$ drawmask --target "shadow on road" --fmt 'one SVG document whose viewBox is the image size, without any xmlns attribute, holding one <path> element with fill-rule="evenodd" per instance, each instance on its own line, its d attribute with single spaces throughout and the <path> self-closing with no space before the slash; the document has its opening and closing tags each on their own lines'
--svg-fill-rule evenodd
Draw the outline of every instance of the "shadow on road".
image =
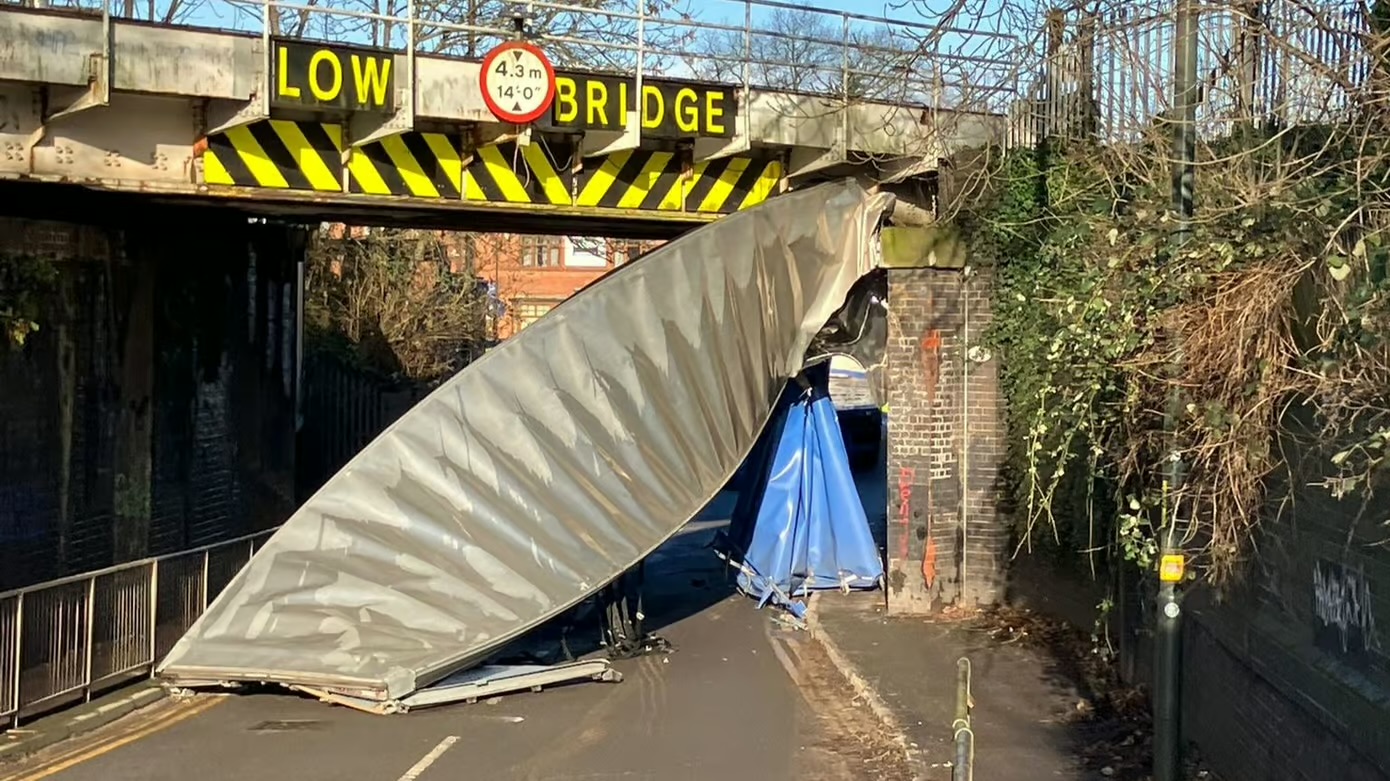
<svg viewBox="0 0 1390 781">
<path fill-rule="evenodd" d="M 649 556 L 644 562 L 643 617 L 645 630 L 654 633 L 699 613 L 729 597 L 735 590 L 732 572 L 710 547 L 716 533 L 728 524 L 728 514 L 736 495 L 726 493 L 719 496 L 705 511 Z M 510 664 L 551 664 L 603 654 L 601 609 L 597 596 L 587 598 L 578 605 L 499 650 L 489 661 Z"/>
<path fill-rule="evenodd" d="M 739 496 L 735 490 L 723 490 L 689 523 L 645 560 L 645 582 L 643 591 L 644 627 L 653 634 L 716 605 L 736 592 L 734 572 L 710 547 L 717 532 L 727 527 Z M 492 659 L 498 663 L 528 663 L 551 664 L 604 653 L 601 638 L 601 610 L 594 596 L 500 650 Z M 877 459 L 866 459 L 856 464 L 855 481 L 881 561 L 886 551 L 887 501 L 886 450 L 880 446 Z"/>
</svg>

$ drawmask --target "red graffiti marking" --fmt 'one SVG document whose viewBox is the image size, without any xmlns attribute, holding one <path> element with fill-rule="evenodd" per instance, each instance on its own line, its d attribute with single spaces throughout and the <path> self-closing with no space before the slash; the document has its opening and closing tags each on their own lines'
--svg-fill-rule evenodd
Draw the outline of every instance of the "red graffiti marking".
<svg viewBox="0 0 1390 781">
<path fill-rule="evenodd" d="M 901 527 L 899 550 L 899 559 L 905 561 L 909 554 L 909 540 L 911 521 L 911 502 L 913 482 L 915 481 L 915 470 L 904 466 L 900 471 L 898 485 L 900 503 L 899 514 L 899 520 Z"/>
<path fill-rule="evenodd" d="M 920 357 L 924 382 L 928 398 L 928 403 L 934 403 L 940 371 L 940 349 L 942 345 L 940 330 L 932 329 L 923 336 L 920 343 Z"/>
<path fill-rule="evenodd" d="M 934 582 L 936 575 L 936 569 L 937 549 L 935 539 L 929 535 L 926 543 L 922 565 L 922 573 L 926 586 L 930 589 Z"/>
<path fill-rule="evenodd" d="M 936 568 L 937 552 L 937 547 L 931 524 L 934 510 L 934 501 L 933 482 L 929 480 L 926 485 L 926 526 L 925 530 L 927 535 L 922 564 L 922 574 L 927 588 L 931 589 L 937 574 Z"/>
</svg>

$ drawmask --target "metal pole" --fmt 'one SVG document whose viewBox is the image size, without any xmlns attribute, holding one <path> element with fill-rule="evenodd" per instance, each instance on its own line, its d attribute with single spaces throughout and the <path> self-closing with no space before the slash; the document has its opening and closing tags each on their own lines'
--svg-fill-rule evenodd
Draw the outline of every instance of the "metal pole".
<svg viewBox="0 0 1390 781">
<path fill-rule="evenodd" d="M 1181 767 L 1181 602 L 1180 583 L 1184 576 L 1185 562 L 1178 530 L 1184 469 L 1175 434 L 1181 399 L 1176 380 L 1181 376 L 1182 354 L 1177 334 L 1171 335 L 1174 340 L 1168 399 L 1164 422 L 1170 450 L 1164 472 L 1161 541 L 1160 580 L 1157 601 L 1155 641 L 1154 737 L 1154 781 L 1178 781 Z M 1176 30 L 1174 54 L 1174 121 L 1172 145 L 1172 208 L 1178 225 L 1173 237 L 1175 251 L 1191 238 L 1195 158 L 1196 80 L 1198 45 L 1198 12 L 1195 0 L 1177 0 Z"/>
<path fill-rule="evenodd" d="M 842 96 L 843 104 L 841 108 L 841 154 L 847 156 L 850 142 L 849 134 L 850 74 L 849 42 L 850 38 L 850 16 L 846 12 L 842 17 Z"/>
<path fill-rule="evenodd" d="M 646 17 L 647 11 L 647 0 L 639 0 L 638 5 L 636 66 L 636 73 L 634 103 L 637 113 L 637 126 L 639 135 L 642 127 L 642 121 L 645 115 L 645 105 L 644 86 Z M 626 106 L 622 106 L 619 111 L 626 111 Z"/>
<path fill-rule="evenodd" d="M 408 95 L 410 111 L 410 126 L 414 127 L 415 110 L 417 95 L 416 62 L 416 9 L 414 0 L 407 0 L 407 34 L 406 51 L 407 55 L 406 66 L 408 85 Z"/>
<path fill-rule="evenodd" d="M 272 88 L 272 78 L 271 74 L 273 58 L 271 33 L 272 27 L 271 14 L 277 12 L 272 0 L 262 0 L 262 16 L 263 24 L 261 34 L 261 70 L 257 98 L 260 108 L 260 113 L 264 116 L 269 116 L 270 92 Z M 278 16 L 277 14 L 276 25 L 278 33 Z"/>
<path fill-rule="evenodd" d="M 158 560 L 151 561 L 151 571 L 149 585 L 149 632 L 148 641 L 150 664 L 150 674 L 153 678 L 158 659 L 156 658 L 158 648 L 156 639 L 158 623 L 157 611 L 158 607 L 158 595 L 159 583 Z"/>
<path fill-rule="evenodd" d="M 850 19 L 848 13 L 842 15 L 842 96 L 845 101 L 849 102 L 850 62 L 849 54 L 850 50 L 849 42 L 850 38 Z"/>
<path fill-rule="evenodd" d="M 22 591 L 16 599 L 15 644 L 13 649 L 14 659 L 12 674 L 12 691 L 14 710 L 11 727 L 17 729 L 20 725 L 20 708 L 22 704 L 21 688 L 22 674 L 22 653 L 24 645 L 23 638 L 25 604 L 25 595 Z"/>
<path fill-rule="evenodd" d="M 745 138 L 751 138 L 751 112 L 748 108 L 751 104 L 752 48 L 752 33 L 753 29 L 751 0 L 744 0 L 745 12 L 744 16 L 742 78 L 742 89 L 740 99 L 740 119 L 743 125 L 743 133 Z"/>
<path fill-rule="evenodd" d="M 208 580 L 210 557 L 210 551 L 204 550 L 202 558 L 202 571 L 200 585 L 201 608 L 199 614 L 201 617 L 202 612 L 205 612 L 208 606 L 209 595 Z"/>
<path fill-rule="evenodd" d="M 957 684 L 955 718 L 953 722 L 953 748 L 952 781 L 971 781 L 973 777 L 973 759 L 974 755 L 973 732 L 971 721 L 973 702 L 971 691 L 971 665 L 968 658 L 962 656 L 957 663 Z"/>
<path fill-rule="evenodd" d="M 85 623 L 84 686 L 84 701 L 91 702 L 91 685 L 93 681 L 93 659 L 94 643 L 93 639 L 96 584 L 96 578 L 92 577 L 88 582 L 85 617 Z"/>
<path fill-rule="evenodd" d="M 1195 157 L 1195 135 L 1198 53 L 1198 9 L 1195 0 L 1178 0 L 1175 42 L 1174 83 L 1174 108 L 1175 118 L 1172 143 L 1172 205 L 1177 221 L 1178 229 L 1175 235 L 1175 245 L 1180 246 L 1190 238 L 1190 225 L 1194 209 L 1193 200 Z"/>
<path fill-rule="evenodd" d="M 968 604 L 971 596 L 968 575 L 968 556 L 970 489 L 970 456 L 969 443 L 971 438 L 970 425 L 969 371 L 970 367 L 969 350 L 970 341 L 969 316 L 969 287 L 972 270 L 968 265 L 960 273 L 961 331 L 960 343 L 961 385 L 960 460 L 958 466 L 959 474 L 960 496 L 958 520 L 960 531 L 960 538 L 958 578 L 961 604 Z M 962 658 L 961 662 L 968 665 L 968 661 Z"/>
<path fill-rule="evenodd" d="M 743 96 L 745 101 L 744 105 L 747 106 L 747 100 L 749 93 L 751 81 L 751 63 L 752 53 L 751 49 L 752 23 L 752 7 L 751 0 L 745 0 L 743 61 L 742 66 Z M 746 108 L 742 110 L 745 116 L 749 113 Z"/>
</svg>

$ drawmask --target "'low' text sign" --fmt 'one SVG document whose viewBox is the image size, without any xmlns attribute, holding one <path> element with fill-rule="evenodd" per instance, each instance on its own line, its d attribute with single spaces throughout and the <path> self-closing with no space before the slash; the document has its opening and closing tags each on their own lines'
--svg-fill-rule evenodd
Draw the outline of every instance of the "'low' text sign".
<svg viewBox="0 0 1390 781">
<path fill-rule="evenodd" d="M 310 42 L 275 39 L 273 43 L 272 72 L 273 82 L 272 105 L 279 107 L 306 107 L 335 108 L 347 111 L 360 111 L 389 113 L 394 110 L 395 88 L 395 58 L 393 52 L 363 48 L 321 45 Z"/>
</svg>

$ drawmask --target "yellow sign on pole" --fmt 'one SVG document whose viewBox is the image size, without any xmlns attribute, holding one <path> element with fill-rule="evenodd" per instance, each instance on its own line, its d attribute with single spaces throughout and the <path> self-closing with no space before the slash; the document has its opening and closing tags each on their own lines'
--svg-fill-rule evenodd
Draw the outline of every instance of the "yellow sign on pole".
<svg viewBox="0 0 1390 781">
<path fill-rule="evenodd" d="M 1170 583 L 1177 583 L 1183 579 L 1185 571 L 1185 560 L 1183 554 L 1166 554 L 1161 557 L 1159 572 L 1161 582 Z"/>
</svg>

